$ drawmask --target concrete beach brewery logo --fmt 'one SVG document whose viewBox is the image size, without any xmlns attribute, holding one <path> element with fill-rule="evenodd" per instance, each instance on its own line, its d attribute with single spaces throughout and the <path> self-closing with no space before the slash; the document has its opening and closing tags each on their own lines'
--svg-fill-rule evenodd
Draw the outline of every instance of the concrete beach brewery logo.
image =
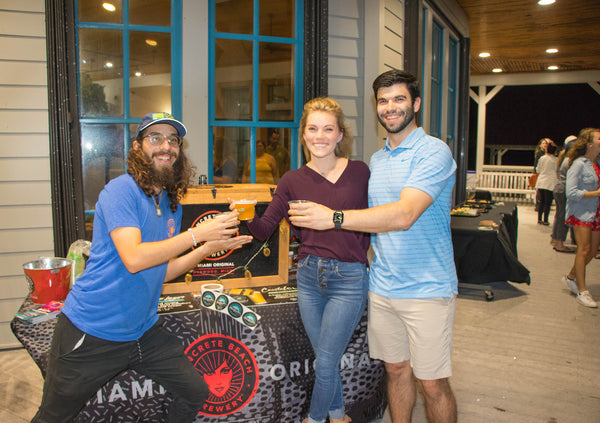
<svg viewBox="0 0 600 423">
<path fill-rule="evenodd" d="M 197 339 L 184 351 L 195 367 L 203 376 L 208 386 L 209 395 L 199 413 L 209 416 L 221 416 L 233 413 L 243 408 L 254 396 L 258 387 L 259 374 L 255 358 L 251 351 L 241 342 L 231 337 L 219 334 L 208 334 Z"/>
</svg>

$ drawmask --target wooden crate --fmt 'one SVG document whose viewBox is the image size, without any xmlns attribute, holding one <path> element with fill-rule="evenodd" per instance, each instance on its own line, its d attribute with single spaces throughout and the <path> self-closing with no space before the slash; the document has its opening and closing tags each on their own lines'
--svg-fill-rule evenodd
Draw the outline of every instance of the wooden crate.
<svg viewBox="0 0 600 423">
<path fill-rule="evenodd" d="M 284 218 L 279 224 L 279 228 L 266 243 L 275 247 L 267 250 L 264 242 L 255 239 L 240 249 L 221 253 L 206 259 L 188 273 L 171 282 L 164 284 L 162 292 L 166 294 L 190 292 L 201 292 L 201 286 L 207 283 L 220 283 L 225 289 L 277 285 L 285 285 L 288 281 L 289 257 L 289 242 L 290 230 L 287 222 Z M 256 212 L 261 215 L 270 202 L 276 185 L 262 184 L 233 184 L 231 185 L 199 185 L 191 188 L 181 202 L 183 209 L 181 232 L 185 232 L 190 227 L 205 219 L 209 219 L 219 213 L 229 210 L 229 200 L 257 199 Z M 240 223 L 240 234 L 250 234 L 245 222 Z M 223 275 L 232 269 L 236 269 L 231 274 Z"/>
</svg>

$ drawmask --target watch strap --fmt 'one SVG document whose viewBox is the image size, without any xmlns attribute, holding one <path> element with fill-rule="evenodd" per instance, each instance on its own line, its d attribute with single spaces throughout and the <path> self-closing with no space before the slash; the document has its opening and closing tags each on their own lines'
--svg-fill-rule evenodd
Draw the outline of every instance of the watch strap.
<svg viewBox="0 0 600 423">
<path fill-rule="evenodd" d="M 342 229 L 342 225 L 344 218 L 344 216 L 343 211 L 339 210 L 338 210 L 333 213 L 333 218 L 334 228 L 340 230 L 338 229 Z"/>
</svg>

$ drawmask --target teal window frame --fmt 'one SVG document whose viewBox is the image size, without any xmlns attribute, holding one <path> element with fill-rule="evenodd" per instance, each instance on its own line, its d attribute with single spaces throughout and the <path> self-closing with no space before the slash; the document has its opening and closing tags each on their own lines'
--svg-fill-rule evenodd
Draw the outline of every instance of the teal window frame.
<svg viewBox="0 0 600 423">
<path fill-rule="evenodd" d="M 441 138 L 442 113 L 443 93 L 443 86 L 444 70 L 443 66 L 444 50 L 444 30 L 442 25 L 435 19 L 433 19 L 432 29 L 431 48 L 432 53 L 431 57 L 430 100 L 430 124 L 429 133 L 433 136 Z"/>
<path fill-rule="evenodd" d="M 122 0 L 123 23 L 110 23 L 83 21 L 79 21 L 77 0 L 75 0 L 75 27 L 77 47 L 79 46 L 79 29 L 85 28 L 118 30 L 122 32 L 123 70 L 123 117 L 87 117 L 79 116 L 79 124 L 118 124 L 124 126 L 122 141 L 125 155 L 129 149 L 131 141 L 130 125 L 139 123 L 141 117 L 131 116 L 130 111 L 129 84 L 130 66 L 129 59 L 130 55 L 129 40 L 129 35 L 131 31 L 168 33 L 171 37 L 171 113 L 176 119 L 181 119 L 182 113 L 182 0 L 171 0 L 171 15 L 170 26 L 161 26 L 129 24 L 129 0 Z M 78 56 L 78 76 L 77 86 L 79 95 L 81 90 L 79 75 L 80 58 Z M 86 210 L 86 215 L 91 212 Z"/>
<path fill-rule="evenodd" d="M 208 181 L 212 184 L 214 171 L 213 162 L 213 127 L 250 128 L 250 177 L 253 184 L 256 180 L 256 128 L 291 128 L 290 153 L 290 169 L 297 169 L 300 159 L 298 141 L 298 132 L 303 106 L 303 62 L 304 0 L 295 0 L 294 25 L 294 38 L 266 36 L 259 35 L 260 0 L 253 0 L 253 34 L 222 33 L 216 31 L 215 22 L 215 8 L 216 0 L 209 0 L 209 26 L 208 30 L 209 46 L 208 104 L 209 120 L 207 137 L 209 154 L 208 161 Z M 215 118 L 215 43 L 217 39 L 226 39 L 250 41 L 253 43 L 252 75 L 252 120 L 224 120 Z M 294 106 L 293 121 L 259 121 L 259 57 L 259 42 L 279 43 L 290 44 L 294 46 L 294 85 L 293 89 L 294 97 Z"/>
<path fill-rule="evenodd" d="M 448 91 L 447 96 L 448 100 L 447 115 L 447 142 L 454 153 L 456 149 L 456 134 L 457 128 L 456 123 L 458 103 L 457 104 L 458 86 L 458 75 L 459 43 L 458 39 L 451 35 L 449 39 L 448 54 L 449 52 L 448 63 Z"/>
</svg>

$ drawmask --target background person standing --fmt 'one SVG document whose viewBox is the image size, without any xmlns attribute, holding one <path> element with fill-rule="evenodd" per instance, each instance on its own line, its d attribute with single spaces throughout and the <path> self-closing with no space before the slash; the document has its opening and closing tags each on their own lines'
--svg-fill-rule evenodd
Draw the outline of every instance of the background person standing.
<svg viewBox="0 0 600 423">
<path fill-rule="evenodd" d="M 571 135 L 565 139 L 564 147 L 558 157 L 557 164 L 557 182 L 553 191 L 553 195 L 555 200 L 555 214 L 552 226 L 551 243 L 556 252 L 572 253 L 575 251 L 564 244 L 566 240 L 569 228 L 565 223 L 566 215 L 566 196 L 565 192 L 566 184 L 566 176 L 569 165 L 569 161 L 566 155 L 578 137 Z M 573 234 L 571 239 L 574 239 Z"/>
<path fill-rule="evenodd" d="M 270 134 L 266 148 L 266 152 L 274 157 L 277 165 L 278 171 L 280 177 L 286 172 L 290 169 L 290 157 L 289 153 L 287 149 L 281 145 L 280 140 L 280 133 L 273 129 Z"/>
<path fill-rule="evenodd" d="M 587 307 L 595 308 L 599 306 L 589 292 L 586 285 L 586 266 L 594 258 L 600 245 L 600 177 L 600 162 L 598 158 L 600 151 L 600 129 L 594 128 L 586 128 L 581 130 L 574 145 L 568 154 L 570 166 L 567 172 L 566 193 L 567 199 L 566 224 L 573 227 L 577 248 L 573 266 L 563 279 L 568 288 L 575 294 L 578 302 Z"/>
<path fill-rule="evenodd" d="M 548 143 L 545 154 L 539 159 L 536 169 L 538 176 L 536 183 L 536 197 L 539 197 L 538 220 L 538 224 L 549 225 L 549 214 L 553 199 L 553 191 L 557 181 L 557 158 L 555 154 L 556 150 L 556 146 L 552 143 Z"/>
</svg>

